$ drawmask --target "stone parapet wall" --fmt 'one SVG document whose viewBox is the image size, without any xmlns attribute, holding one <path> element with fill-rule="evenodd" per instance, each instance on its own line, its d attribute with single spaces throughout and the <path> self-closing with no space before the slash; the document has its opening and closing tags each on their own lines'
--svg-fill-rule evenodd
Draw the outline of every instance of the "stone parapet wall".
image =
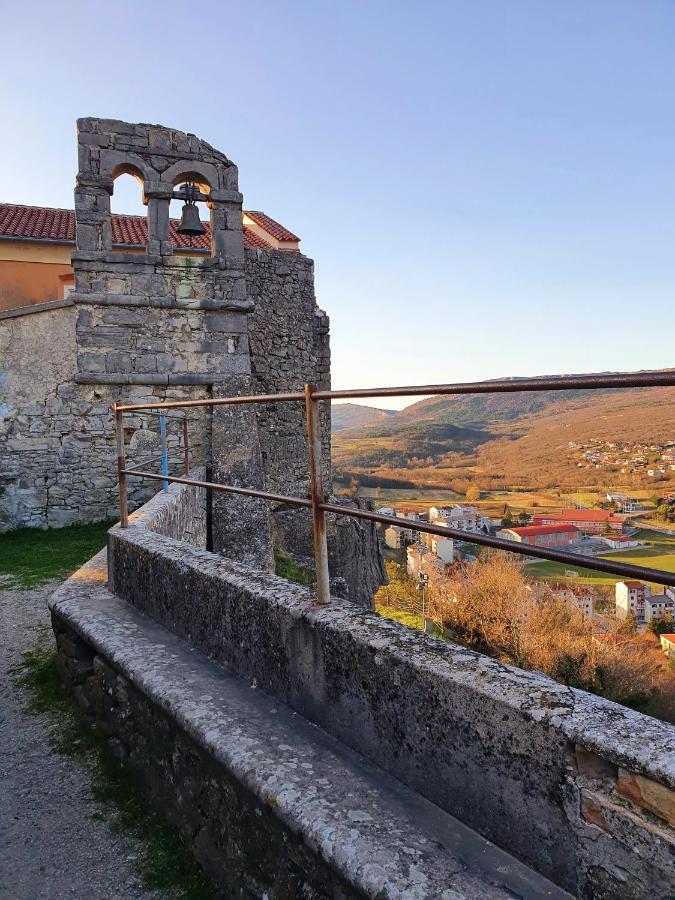
<svg viewBox="0 0 675 900">
<path fill-rule="evenodd" d="M 175 483 L 159 493 L 132 516 L 133 525 L 142 525 L 151 531 L 180 541 L 198 548 L 206 548 L 206 514 L 207 506 L 205 489 Z M 190 470 L 189 477 L 193 480 L 204 480 L 205 472 L 203 466 Z"/>
<path fill-rule="evenodd" d="M 209 656 L 288 705 L 445 810 L 576 895 L 598 898 L 666 898 L 675 888 L 671 854 L 675 850 L 674 833 L 668 821 L 675 785 L 675 728 L 583 692 L 563 687 L 537 672 L 525 672 L 466 649 L 415 632 L 336 599 L 329 608 L 316 608 L 310 591 L 151 532 L 140 526 L 110 532 L 109 584 L 115 593 L 197 646 Z M 597 759 L 602 772 L 593 775 L 586 762 Z"/>
<path fill-rule="evenodd" d="M 59 671 L 78 704 L 107 740 L 111 753 L 125 761 L 152 803 L 174 823 L 202 866 L 218 882 L 217 896 L 282 900 L 351 900 L 359 897 L 374 900 L 510 900 L 565 900 L 569 895 L 310 723 L 272 697 L 216 665 L 196 649 L 110 593 L 105 586 L 105 552 L 101 553 L 63 584 L 50 599 Z"/>
</svg>

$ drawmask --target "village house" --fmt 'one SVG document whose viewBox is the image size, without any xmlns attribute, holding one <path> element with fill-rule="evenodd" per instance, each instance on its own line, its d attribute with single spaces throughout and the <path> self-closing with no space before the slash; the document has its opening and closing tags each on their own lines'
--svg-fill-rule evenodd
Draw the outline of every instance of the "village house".
<svg viewBox="0 0 675 900">
<path fill-rule="evenodd" d="M 429 522 L 433 524 L 444 524 L 452 528 L 471 533 L 485 532 L 489 531 L 489 518 L 480 514 L 477 507 L 470 505 L 455 505 L 451 507 L 431 507 L 428 512 Z"/>
<path fill-rule="evenodd" d="M 631 613 L 637 624 L 643 624 L 645 620 L 645 614 L 646 600 L 651 596 L 651 588 L 643 582 L 630 580 L 617 583 L 615 587 L 615 611 L 617 618 L 624 619 Z"/>
<path fill-rule="evenodd" d="M 74 287 L 74 276 L 71 258 L 75 245 L 76 224 L 74 210 L 0 203 L 0 311 L 4 311 L 67 300 Z M 244 249 L 278 250 L 298 254 L 300 238 L 262 212 L 244 211 L 242 215 Z M 148 237 L 147 216 L 111 214 L 112 245 L 115 250 L 141 255 L 145 253 Z M 169 234 L 176 256 L 207 257 L 211 254 L 211 224 L 204 221 L 204 234 L 191 238 L 176 231 L 177 220 L 169 220 Z"/>
<path fill-rule="evenodd" d="M 655 621 L 672 617 L 675 605 L 672 599 L 670 599 L 666 593 L 653 594 L 645 599 L 645 622 Z"/>
<path fill-rule="evenodd" d="M 497 537 L 534 546 L 549 547 L 557 547 L 579 542 L 582 533 L 576 526 L 569 524 L 561 524 L 559 525 L 535 525 L 502 529 L 497 532 Z"/>
<path fill-rule="evenodd" d="M 455 555 L 454 540 L 427 533 L 422 533 L 420 538 L 422 543 L 437 557 L 445 564 L 450 564 L 454 561 Z"/>
<path fill-rule="evenodd" d="M 660 641 L 662 649 L 669 658 L 675 658 L 675 634 L 671 633 L 668 633 L 660 635 Z"/>
<path fill-rule="evenodd" d="M 413 541 L 413 533 L 411 529 L 400 526 L 388 526 L 384 532 L 384 537 L 386 546 L 392 549 L 401 549 Z"/>
</svg>

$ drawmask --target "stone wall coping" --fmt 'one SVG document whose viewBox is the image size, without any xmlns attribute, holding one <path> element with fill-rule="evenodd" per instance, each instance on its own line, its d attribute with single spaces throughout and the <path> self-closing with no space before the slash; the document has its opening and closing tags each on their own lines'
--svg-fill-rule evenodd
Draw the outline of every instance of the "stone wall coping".
<svg viewBox="0 0 675 900">
<path fill-rule="evenodd" d="M 251 299 L 239 300 L 234 299 L 222 300 L 214 299 L 178 298 L 136 294 L 88 293 L 77 292 L 73 291 L 69 297 L 76 305 L 117 306 L 129 307 L 138 306 L 171 309 L 199 309 L 213 311 L 231 311 L 247 313 L 253 311 L 254 303 Z"/>
<path fill-rule="evenodd" d="M 105 586 L 107 556 L 103 550 L 56 591 L 49 601 L 50 609 L 197 743 L 297 835 L 352 886 L 369 897 L 420 900 L 432 896 L 448 900 L 535 898 L 567 898 L 571 896 L 396 780 L 388 776 L 271 697 L 226 672 L 158 624 L 110 593 Z"/>
<path fill-rule="evenodd" d="M 28 305 L 7 310 L 0 311 L 0 320 L 16 318 L 50 311 L 73 306 L 75 302 L 69 298 L 66 299 Z"/>
<path fill-rule="evenodd" d="M 74 383 L 88 385 L 104 384 L 169 386 L 226 384 L 231 382 L 232 376 L 228 374 L 210 373 L 178 374 L 145 374 L 123 373 L 116 374 L 104 373 L 80 373 L 74 376 Z"/>
<path fill-rule="evenodd" d="M 384 658 L 389 655 L 446 683 L 466 686 L 512 709 L 525 718 L 561 733 L 567 739 L 628 770 L 675 788 L 675 727 L 595 695 L 561 685 L 539 671 L 522 670 L 466 648 L 413 630 L 338 598 L 332 598 L 329 607 L 316 607 L 311 589 L 290 583 L 275 575 L 251 569 L 215 554 L 153 532 L 152 521 L 164 504 L 176 502 L 183 486 L 174 484 L 167 492 L 160 492 L 134 515 L 128 529 L 113 526 L 108 540 L 128 542 L 145 551 L 171 557 L 178 563 L 209 579 L 221 579 L 275 606 L 285 607 L 292 617 L 301 617 L 316 626 L 348 632 L 356 645 L 362 645 Z M 114 561 L 110 577 L 114 581 Z"/>
</svg>

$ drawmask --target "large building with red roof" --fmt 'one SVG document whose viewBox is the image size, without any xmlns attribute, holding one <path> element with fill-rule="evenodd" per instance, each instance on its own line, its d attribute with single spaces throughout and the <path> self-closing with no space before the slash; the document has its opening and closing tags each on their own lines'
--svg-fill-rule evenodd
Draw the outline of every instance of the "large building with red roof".
<svg viewBox="0 0 675 900">
<path fill-rule="evenodd" d="M 611 511 L 599 509 L 565 509 L 555 513 L 538 514 L 533 517 L 532 525 L 556 525 L 565 524 L 572 525 L 587 535 L 602 533 L 608 531 L 623 532 L 626 517 L 617 515 Z"/>
<path fill-rule="evenodd" d="M 498 532 L 498 537 L 534 546 L 547 547 L 559 547 L 574 543 L 581 539 L 581 531 L 575 526 L 570 524 L 533 525 L 503 529 Z"/>
</svg>

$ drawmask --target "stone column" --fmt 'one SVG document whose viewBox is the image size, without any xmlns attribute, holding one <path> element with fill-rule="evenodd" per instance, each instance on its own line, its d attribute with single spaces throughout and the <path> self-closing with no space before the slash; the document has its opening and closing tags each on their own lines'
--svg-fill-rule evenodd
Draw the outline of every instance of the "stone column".
<svg viewBox="0 0 675 900">
<path fill-rule="evenodd" d="M 84 175 L 80 173 L 77 179 L 75 190 L 76 231 L 76 245 L 78 251 L 108 252 L 112 250 L 112 229 L 110 205 L 110 197 L 113 191 L 113 179 L 91 174 Z"/>
<path fill-rule="evenodd" d="M 169 228 L 171 191 L 156 184 L 147 184 L 144 189 L 148 207 L 147 222 L 148 233 L 147 250 L 148 255 L 155 256 L 169 256 L 173 254 L 173 246 L 171 241 Z"/>
<path fill-rule="evenodd" d="M 211 223 L 213 239 L 213 254 L 221 259 L 226 268 L 237 269 L 244 269 L 244 254 L 242 212 L 242 195 L 233 191 L 213 191 L 210 199 L 211 213 Z"/>
<path fill-rule="evenodd" d="M 265 490 L 262 460 L 255 413 L 253 404 L 235 404 L 213 407 L 212 432 L 212 459 L 214 483 Z M 258 569 L 274 571 L 274 562 L 268 501 L 214 491 L 213 502 L 213 549 L 230 559 L 239 561 Z M 250 376 L 232 376 L 226 385 L 214 385 L 213 397 L 250 395 L 252 391 Z"/>
</svg>

